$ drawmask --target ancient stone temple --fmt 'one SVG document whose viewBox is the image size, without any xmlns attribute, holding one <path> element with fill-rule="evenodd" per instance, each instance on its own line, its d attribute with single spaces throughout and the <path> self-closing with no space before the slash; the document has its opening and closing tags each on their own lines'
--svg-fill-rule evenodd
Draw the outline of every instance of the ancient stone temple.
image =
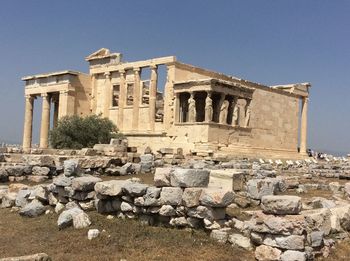
<svg viewBox="0 0 350 261">
<path fill-rule="evenodd" d="M 133 62 L 124 62 L 120 53 L 112 53 L 107 49 L 103 48 L 85 58 L 89 65 L 89 74 L 72 71 L 64 71 L 24 77 L 26 97 L 23 148 L 28 150 L 31 146 L 32 138 L 33 106 L 36 99 L 42 99 L 42 106 L 40 140 L 40 148 L 49 147 L 48 137 L 50 128 L 55 128 L 58 119 L 67 115 L 78 115 L 101 114 L 114 122 L 120 131 L 128 137 L 129 145 L 141 148 L 149 146 L 154 150 L 161 148 L 182 148 L 184 152 L 194 154 L 203 152 L 232 154 L 245 156 L 288 157 L 295 157 L 306 154 L 307 146 L 307 116 L 309 89 L 311 85 L 308 83 L 268 86 L 207 70 L 179 62 L 172 56 Z"/>
</svg>

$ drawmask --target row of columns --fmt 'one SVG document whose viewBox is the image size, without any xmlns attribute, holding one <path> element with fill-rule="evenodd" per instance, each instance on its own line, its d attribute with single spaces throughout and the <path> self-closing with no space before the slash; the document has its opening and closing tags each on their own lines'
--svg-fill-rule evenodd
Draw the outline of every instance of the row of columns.
<svg viewBox="0 0 350 261">
<path fill-rule="evenodd" d="M 41 118 L 40 131 L 39 148 L 48 148 L 49 142 L 50 120 L 51 103 L 55 104 L 54 105 L 53 118 L 53 127 L 57 126 L 58 119 L 63 116 L 70 115 L 74 114 L 74 95 L 68 90 L 57 92 L 58 96 L 53 96 L 57 93 L 43 93 L 39 95 L 42 97 L 42 105 Z M 24 121 L 23 142 L 22 144 L 25 151 L 31 148 L 32 143 L 33 125 L 33 117 L 34 101 L 37 95 L 25 95 L 25 114 Z"/>
<path fill-rule="evenodd" d="M 221 97 L 219 103 L 219 124 L 228 124 L 228 112 L 230 101 L 225 99 L 226 95 L 221 93 Z M 205 113 L 204 122 L 213 122 L 214 112 L 212 96 L 211 91 L 207 91 L 207 95 L 205 101 Z M 194 97 L 194 92 L 190 92 L 190 97 L 188 100 L 188 122 L 196 122 L 197 114 L 196 101 Z M 233 109 L 232 114 L 232 126 L 239 126 L 239 110 L 237 102 L 238 102 L 238 97 L 233 97 L 232 105 Z M 246 99 L 246 104 L 244 110 L 245 114 L 244 127 L 248 127 L 250 119 L 251 113 L 251 99 Z M 176 102 L 177 106 L 176 110 L 178 115 L 180 114 L 179 102 Z M 179 92 L 176 96 L 176 100 L 179 100 Z M 179 122 L 178 116 L 175 121 Z"/>
<path fill-rule="evenodd" d="M 142 68 L 133 68 L 134 78 L 133 101 L 132 109 L 133 107 L 132 130 L 139 130 L 139 114 L 141 103 L 142 94 L 141 73 Z M 150 66 L 151 72 L 149 92 L 149 129 L 154 132 L 155 129 L 155 122 L 157 90 L 158 73 L 156 65 Z M 123 129 L 124 113 L 124 108 L 126 107 L 127 91 L 126 75 L 126 71 L 124 69 L 118 71 L 120 80 L 119 83 L 120 88 L 119 90 L 118 113 L 117 127 L 121 130 Z M 107 72 L 104 74 L 105 78 L 105 101 L 104 105 L 103 112 L 104 117 L 109 118 L 110 116 L 110 109 L 112 105 L 113 90 L 113 86 L 112 81 L 111 72 Z M 92 106 L 96 109 L 96 105 L 96 104 Z M 93 85 L 95 81 L 93 76 Z"/>
</svg>

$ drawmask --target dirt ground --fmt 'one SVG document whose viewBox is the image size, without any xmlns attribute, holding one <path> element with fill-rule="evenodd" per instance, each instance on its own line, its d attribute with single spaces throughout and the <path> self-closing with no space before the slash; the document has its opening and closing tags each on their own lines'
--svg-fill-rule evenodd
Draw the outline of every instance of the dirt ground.
<svg viewBox="0 0 350 261">
<path fill-rule="evenodd" d="M 107 220 L 105 216 L 94 212 L 88 212 L 93 223 L 90 228 L 97 228 L 101 231 L 106 230 L 97 239 L 90 241 L 86 238 L 88 229 L 77 230 L 72 228 L 59 231 L 57 225 L 57 214 L 44 215 L 37 218 L 25 218 L 7 209 L 0 209 L 0 257 L 18 256 L 44 252 L 51 256 L 54 260 L 100 260 L 118 260 L 124 259 L 128 261 L 135 260 L 187 260 L 191 261 L 198 260 L 246 261 L 254 260 L 253 254 L 243 250 L 231 247 L 229 244 L 221 245 L 213 241 L 202 231 L 170 229 L 158 227 L 143 226 L 135 220 L 125 220 L 117 219 Z"/>
</svg>

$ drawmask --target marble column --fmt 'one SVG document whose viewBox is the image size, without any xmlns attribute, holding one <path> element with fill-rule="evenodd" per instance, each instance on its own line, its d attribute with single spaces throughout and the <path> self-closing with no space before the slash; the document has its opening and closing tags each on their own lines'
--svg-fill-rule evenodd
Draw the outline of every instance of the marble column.
<svg viewBox="0 0 350 261">
<path fill-rule="evenodd" d="M 155 129 L 156 108 L 157 88 L 157 83 L 158 77 L 157 66 L 151 66 L 151 77 L 150 81 L 149 98 L 149 127 L 151 131 L 154 131 Z"/>
<path fill-rule="evenodd" d="M 54 100 L 53 105 L 54 103 L 54 107 L 53 122 L 53 126 L 54 128 L 57 127 L 59 112 L 59 102 L 56 98 L 56 100 Z"/>
<path fill-rule="evenodd" d="M 40 141 L 40 148 L 48 148 L 48 142 L 50 123 L 50 96 L 46 93 L 42 94 L 41 93 L 42 101 L 42 113 L 41 122 Z"/>
<path fill-rule="evenodd" d="M 103 115 L 105 118 L 109 118 L 109 112 L 111 105 L 113 96 L 112 98 L 111 96 L 112 90 L 111 77 L 111 73 L 109 72 L 107 72 L 103 75 L 105 75 L 105 85 L 104 106 L 104 110 Z"/>
<path fill-rule="evenodd" d="M 26 153 L 31 147 L 32 139 L 32 131 L 33 117 L 34 97 L 30 96 L 31 95 L 26 95 L 25 98 L 25 116 L 24 123 L 23 142 L 23 149 Z"/>
<path fill-rule="evenodd" d="M 239 108 L 237 102 L 238 104 L 238 97 L 234 97 L 233 102 L 233 109 L 232 122 L 232 126 L 236 127 L 236 126 L 240 125 L 238 124 L 239 122 Z"/>
<path fill-rule="evenodd" d="M 119 85 L 119 92 L 118 111 L 118 116 L 117 127 L 119 130 L 123 130 L 124 113 L 124 109 L 127 97 L 126 96 L 127 90 L 125 74 L 125 70 L 120 70 L 119 73 L 119 80 L 120 78 Z"/>
<path fill-rule="evenodd" d="M 251 99 L 246 99 L 245 114 L 245 116 L 244 127 L 248 127 L 249 125 L 251 114 Z"/>
<path fill-rule="evenodd" d="M 134 81 L 133 100 L 133 112 L 132 125 L 132 129 L 135 131 L 137 131 L 139 126 L 139 113 L 140 101 L 141 89 L 140 72 L 141 74 L 140 68 L 134 68 Z"/>
<path fill-rule="evenodd" d="M 194 94 L 192 91 L 190 94 L 190 97 L 188 101 L 188 122 L 196 122 L 197 113 L 196 112 L 196 102 L 194 98 Z"/>
<path fill-rule="evenodd" d="M 307 97 L 303 97 L 302 100 L 301 122 L 300 137 L 300 153 L 306 155 L 307 153 L 307 120 L 308 108 L 308 104 L 309 98 Z"/>
<path fill-rule="evenodd" d="M 183 122 L 182 121 L 182 111 L 180 107 L 180 93 L 175 93 L 175 116 L 174 114 L 175 123 Z"/>
<path fill-rule="evenodd" d="M 209 91 L 207 91 L 207 96 L 205 100 L 205 122 L 212 122 L 213 118 L 213 102 L 211 96 L 211 92 Z"/>
<path fill-rule="evenodd" d="M 96 76 L 97 75 L 93 74 L 91 76 L 91 93 L 92 91 L 91 100 L 90 109 L 92 113 L 96 113 L 97 103 L 97 93 L 96 80 Z"/>
</svg>

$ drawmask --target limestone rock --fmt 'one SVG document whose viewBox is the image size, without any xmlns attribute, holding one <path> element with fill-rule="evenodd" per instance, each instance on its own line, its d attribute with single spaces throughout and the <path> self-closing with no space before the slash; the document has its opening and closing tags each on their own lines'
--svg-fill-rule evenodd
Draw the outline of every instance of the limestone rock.
<svg viewBox="0 0 350 261">
<path fill-rule="evenodd" d="M 179 217 L 175 218 L 171 218 L 170 222 L 168 223 L 171 225 L 177 227 L 184 227 L 188 225 L 187 219 L 184 217 Z"/>
<path fill-rule="evenodd" d="M 191 208 L 192 207 L 198 206 L 199 204 L 200 197 L 202 193 L 202 188 L 185 188 L 182 197 L 182 204 L 187 207 Z"/>
<path fill-rule="evenodd" d="M 307 259 L 306 253 L 304 252 L 297 251 L 291 250 L 286 250 L 281 256 L 281 261 L 306 261 Z"/>
<path fill-rule="evenodd" d="M 52 259 L 45 253 L 40 253 L 36 254 L 24 256 L 13 257 L 3 258 L 0 259 L 2 261 L 51 261 Z"/>
<path fill-rule="evenodd" d="M 148 187 L 149 186 L 144 184 L 133 182 L 126 182 L 123 186 L 123 191 L 124 191 L 129 194 L 129 195 L 133 197 L 142 196 L 146 193 Z"/>
<path fill-rule="evenodd" d="M 157 187 L 170 186 L 170 173 L 174 170 L 171 168 L 156 168 L 154 176 L 154 185 Z"/>
<path fill-rule="evenodd" d="M 61 175 L 53 179 L 53 184 L 57 185 L 58 186 L 63 186 L 61 187 L 70 186 L 72 183 L 72 178 L 70 177 L 66 177 L 65 175 Z"/>
<path fill-rule="evenodd" d="M 162 205 L 180 205 L 182 200 L 182 196 L 183 192 L 181 188 L 177 187 L 163 187 L 160 194 L 160 201 Z"/>
<path fill-rule="evenodd" d="M 9 208 L 14 206 L 15 205 L 15 201 L 16 199 L 17 193 L 11 192 L 6 193 L 2 198 L 1 203 L 0 209 L 1 208 Z"/>
<path fill-rule="evenodd" d="M 32 169 L 32 175 L 37 176 L 47 176 L 50 172 L 50 168 L 46 167 L 34 166 Z"/>
<path fill-rule="evenodd" d="M 162 216 L 174 216 L 176 213 L 175 209 L 170 205 L 163 205 L 159 210 L 159 214 Z"/>
<path fill-rule="evenodd" d="M 302 206 L 301 202 L 301 198 L 297 196 L 279 195 L 277 196 L 270 195 L 266 196 L 261 197 L 261 207 L 264 213 L 271 214 L 283 215 L 292 214 L 298 214 L 301 210 Z"/>
<path fill-rule="evenodd" d="M 79 165 L 77 160 L 65 160 L 63 164 L 64 166 L 64 175 L 68 177 L 71 176 L 77 175 L 79 171 Z"/>
<path fill-rule="evenodd" d="M 228 240 L 232 245 L 237 246 L 246 250 L 252 250 L 253 247 L 252 246 L 250 239 L 240 234 L 231 234 L 228 238 Z"/>
<path fill-rule="evenodd" d="M 215 189 L 209 188 L 211 189 L 203 189 L 200 198 L 200 203 L 205 206 L 216 207 L 225 207 L 229 205 L 233 202 L 234 198 L 234 192 L 232 191 L 228 191 L 219 189 Z"/>
<path fill-rule="evenodd" d="M 171 186 L 178 187 L 182 187 L 186 188 L 191 187 L 207 187 L 209 183 L 209 176 L 210 172 L 208 170 L 194 169 L 185 169 L 177 168 L 172 172 L 170 174 L 170 180 Z"/>
<path fill-rule="evenodd" d="M 4 169 L 6 168 L 0 168 L 0 182 L 7 182 L 8 180 L 8 176 L 9 176 L 6 170 Z"/>
<path fill-rule="evenodd" d="M 275 178 L 266 178 L 264 179 L 252 179 L 247 182 L 247 192 L 250 197 L 254 199 L 260 199 L 264 196 L 269 195 L 274 195 L 279 189 L 279 180 Z"/>
<path fill-rule="evenodd" d="M 280 260 L 281 252 L 282 254 L 281 250 L 269 246 L 261 245 L 262 246 L 258 246 L 255 251 L 255 258 L 259 261 L 278 261 Z"/>
<path fill-rule="evenodd" d="M 86 176 L 82 177 L 79 177 L 72 179 L 72 189 L 76 191 L 90 191 L 94 190 L 94 187 L 97 182 L 101 182 L 103 180 L 101 179 L 96 177 L 90 176 Z"/>
<path fill-rule="evenodd" d="M 196 206 L 198 207 L 190 208 L 188 209 L 187 214 L 188 216 L 196 218 L 212 220 L 217 220 L 224 219 L 226 214 L 225 208 L 214 208 L 203 206 Z"/>
<path fill-rule="evenodd" d="M 20 190 L 17 194 L 15 201 L 15 205 L 19 207 L 23 207 L 29 203 L 29 201 L 28 199 L 31 193 L 32 192 L 28 189 L 22 189 L 24 190 Z"/>
<path fill-rule="evenodd" d="M 44 213 L 46 209 L 45 208 L 45 207 L 41 202 L 37 200 L 33 200 L 32 202 L 24 206 L 19 212 L 20 215 L 23 216 L 32 217 L 36 217 Z"/>
<path fill-rule="evenodd" d="M 83 209 L 82 211 L 81 209 L 76 207 L 76 208 L 69 209 L 64 211 L 59 215 L 58 219 L 57 224 L 59 228 L 60 229 L 62 229 L 71 226 L 73 223 L 73 217 L 79 215 L 77 214 L 83 213 Z"/>
<path fill-rule="evenodd" d="M 228 232 L 224 230 L 220 229 L 216 229 L 218 230 L 212 230 L 210 234 L 210 237 L 217 241 L 218 242 L 224 244 L 227 242 L 228 238 Z"/>
<path fill-rule="evenodd" d="M 73 215 L 73 225 L 75 229 L 80 229 L 85 228 L 91 225 L 91 222 L 89 217 L 85 212 L 81 211 L 82 212 L 75 214 L 77 215 Z"/>
<path fill-rule="evenodd" d="M 125 181 L 121 180 L 111 180 L 109 181 L 97 182 L 94 187 L 96 193 L 106 196 L 117 196 L 121 194 L 122 194 L 122 190 L 123 186 L 125 183 Z"/>
<path fill-rule="evenodd" d="M 329 234 L 331 230 L 331 211 L 328 209 L 317 209 L 313 210 L 306 210 L 301 212 L 301 213 L 304 217 L 307 225 L 306 228 L 309 233 L 313 231 L 323 231 L 325 235 L 329 235 Z"/>
<path fill-rule="evenodd" d="M 98 237 L 100 235 L 100 231 L 97 229 L 89 229 L 88 232 L 88 239 L 91 240 Z"/>
<path fill-rule="evenodd" d="M 305 237 L 302 235 L 291 235 L 287 236 L 273 235 L 267 235 L 263 241 L 263 244 L 274 247 L 277 247 L 281 249 L 294 250 L 302 250 L 304 249 Z"/>
</svg>

